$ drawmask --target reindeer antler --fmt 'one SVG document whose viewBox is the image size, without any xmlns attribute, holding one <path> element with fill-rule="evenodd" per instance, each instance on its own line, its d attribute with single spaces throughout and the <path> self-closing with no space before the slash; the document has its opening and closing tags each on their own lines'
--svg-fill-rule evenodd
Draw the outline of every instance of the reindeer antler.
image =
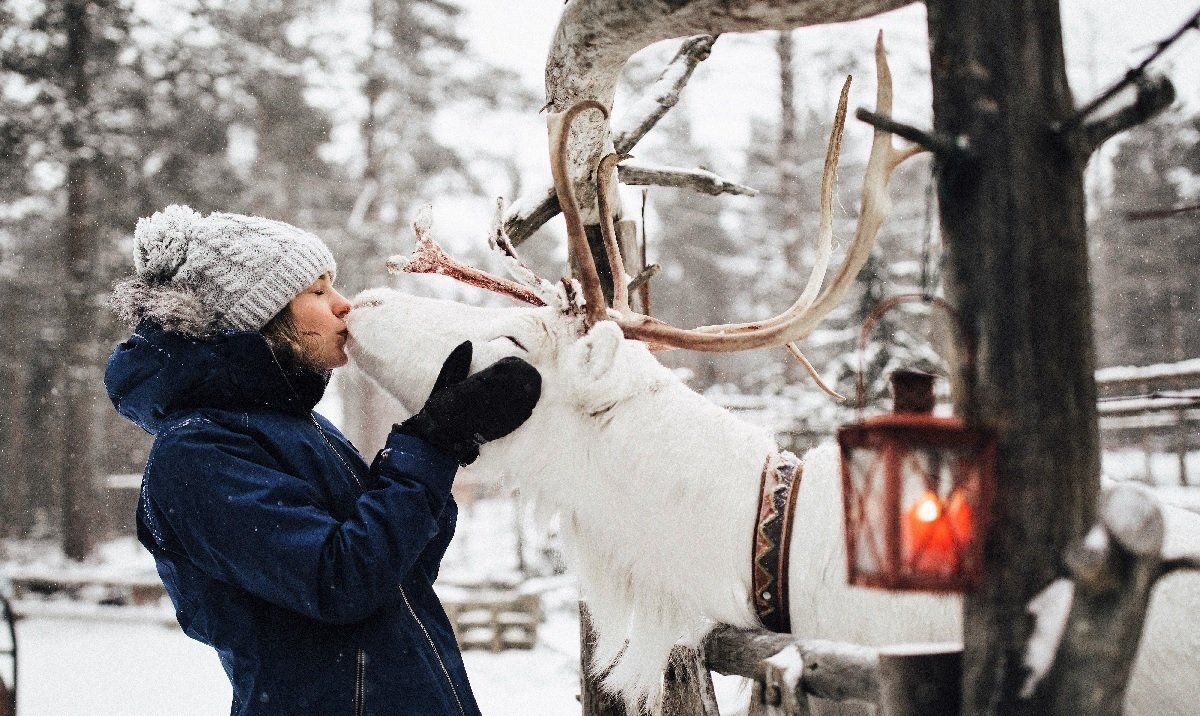
<svg viewBox="0 0 1200 716">
<path fill-rule="evenodd" d="M 924 150 L 918 146 L 899 150 L 892 146 L 890 133 L 876 129 L 864 178 L 861 210 L 854 240 L 846 257 L 828 288 L 816 298 L 827 265 L 832 223 L 832 188 L 844 121 L 847 90 L 844 86 L 829 144 L 822 180 L 821 241 L 818 247 L 818 260 L 800 297 L 787 311 L 763 321 L 702 327 L 698 329 L 682 329 L 626 311 L 618 314 L 616 320 L 626 337 L 678 348 L 710 352 L 730 352 L 790 344 L 806 337 L 841 300 L 869 255 L 889 207 L 886 183 L 894 169 L 907 158 Z M 588 301 L 602 294 L 591 257 L 586 252 L 586 242 L 576 203 L 565 181 L 565 137 L 559 133 L 555 147 L 554 165 L 559 167 L 556 182 L 564 214 L 575 213 L 566 223 L 578 226 L 579 241 L 585 248 L 579 255 L 581 283 Z M 892 85 L 881 33 L 876 44 L 876 62 L 878 77 L 876 112 L 889 117 L 891 109 Z M 572 117 L 596 103 L 580 103 L 562 115 Z M 588 309 L 589 321 L 600 320 L 599 312 Z"/>
<path fill-rule="evenodd" d="M 890 132 L 876 128 L 864 177 L 860 213 L 853 241 L 836 275 L 822 294 L 821 288 L 832 252 L 832 205 L 837 164 L 842 140 L 850 82 L 848 77 L 841 91 L 823 169 L 816 260 L 801 295 L 785 312 L 761 321 L 683 329 L 631 311 L 628 302 L 628 277 L 621 259 L 608 203 L 614 166 L 625 157 L 616 153 L 603 157 L 595 168 L 602 235 L 614 279 L 612 316 L 626 337 L 647 342 L 654 351 L 674 348 L 713 352 L 731 352 L 783 345 L 802 363 L 821 389 L 840 399 L 839 395 L 826 386 L 794 343 L 810 334 L 843 297 L 870 254 L 890 205 L 887 188 L 890 175 L 904 160 L 924 150 L 919 145 L 901 149 L 893 146 Z M 551 117 L 549 130 L 555 188 L 566 221 L 569 249 L 577 264 L 588 326 L 610 317 L 568 173 L 568 139 L 573 119 L 591 108 L 608 117 L 607 109 L 597 101 L 587 100 Z M 418 248 L 411 259 L 389 258 L 389 270 L 439 273 L 537 305 L 546 304 L 532 289 L 453 261 L 428 236 L 428 225 L 417 224 Z M 880 32 L 875 49 L 878 80 L 876 114 L 890 117 L 892 98 L 891 77 Z M 547 284 L 522 265 L 501 233 L 493 241 L 526 283 Z M 573 302 L 570 282 L 563 285 L 568 304 Z"/>
<path fill-rule="evenodd" d="M 615 153 L 610 153 L 602 158 L 597 167 L 597 198 L 601 221 L 600 225 L 607 257 L 612 273 L 613 299 L 612 308 L 620 315 L 629 314 L 628 287 L 631 279 L 626 273 L 620 247 L 616 237 L 612 213 L 609 203 L 610 184 L 616 165 L 629 156 Z"/>
<path fill-rule="evenodd" d="M 568 141 L 571 124 L 579 114 L 589 109 L 597 109 L 607 120 L 608 112 L 604 105 L 594 100 L 587 100 L 576 104 L 559 114 L 552 115 L 549 125 L 552 154 L 551 168 L 555 187 L 566 223 L 568 238 L 568 250 L 578 266 L 586 306 L 588 326 L 607 318 L 605 304 L 597 270 L 589 249 L 585 231 L 578 204 L 571 189 L 568 168 Z"/>
<path fill-rule="evenodd" d="M 417 245 L 408 257 L 397 255 L 388 258 L 384 263 L 390 273 L 404 272 L 411 273 L 432 273 L 444 275 L 459 281 L 514 298 L 523 302 L 538 306 L 546 305 L 545 301 L 529 288 L 504 278 L 496 276 L 457 261 L 447 254 L 432 237 L 432 217 L 430 207 L 424 207 L 413 224 Z"/>
</svg>

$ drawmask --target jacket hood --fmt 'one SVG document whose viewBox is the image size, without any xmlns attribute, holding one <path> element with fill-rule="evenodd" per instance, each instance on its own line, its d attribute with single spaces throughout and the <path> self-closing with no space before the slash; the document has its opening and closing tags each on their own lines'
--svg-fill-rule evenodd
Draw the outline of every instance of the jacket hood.
<svg viewBox="0 0 1200 716">
<path fill-rule="evenodd" d="M 297 367 L 272 352 L 265 338 L 257 331 L 227 331 L 205 338 L 191 337 L 178 332 L 165 330 L 153 321 L 143 320 L 127 340 L 116 346 L 108 361 L 104 379 L 107 392 L 118 412 L 153 435 L 171 415 L 183 410 L 206 408 L 237 410 L 269 408 L 300 414 L 309 412 L 320 399 L 331 374 Z"/>
</svg>

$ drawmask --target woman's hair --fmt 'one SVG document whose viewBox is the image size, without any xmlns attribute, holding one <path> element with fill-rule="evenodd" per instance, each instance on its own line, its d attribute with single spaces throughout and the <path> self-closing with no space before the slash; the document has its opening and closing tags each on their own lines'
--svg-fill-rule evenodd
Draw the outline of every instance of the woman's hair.
<svg viewBox="0 0 1200 716">
<path fill-rule="evenodd" d="M 289 368 L 304 369 L 319 372 L 323 369 L 310 359 L 303 340 L 303 335 L 296 323 L 289 303 L 263 326 L 261 332 L 273 352 L 283 365 Z"/>
</svg>

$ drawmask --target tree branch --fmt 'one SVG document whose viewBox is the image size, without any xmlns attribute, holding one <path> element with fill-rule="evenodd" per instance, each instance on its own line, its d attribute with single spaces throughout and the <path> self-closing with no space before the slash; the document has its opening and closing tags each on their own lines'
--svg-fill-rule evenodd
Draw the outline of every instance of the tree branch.
<svg viewBox="0 0 1200 716">
<path fill-rule="evenodd" d="M 1174 572 L 1181 571 L 1200 571 L 1200 558 L 1192 557 L 1182 557 L 1163 561 L 1159 567 L 1159 573 L 1157 577 L 1160 578 Z"/>
<path fill-rule="evenodd" d="M 629 283 L 628 289 L 630 293 L 635 292 L 661 271 L 661 264 L 654 263 L 641 270 Z"/>
<path fill-rule="evenodd" d="M 1176 96 L 1175 88 L 1166 76 L 1140 76 L 1136 79 L 1137 91 L 1134 102 L 1104 118 L 1083 125 L 1084 140 L 1088 150 L 1093 152 L 1100 147 L 1103 143 L 1117 134 L 1146 121 L 1159 113 L 1171 104 Z"/>
<path fill-rule="evenodd" d="M 635 104 L 616 121 L 618 127 L 614 132 L 614 146 L 617 153 L 624 154 L 634 147 L 678 101 L 682 91 L 691 77 L 696 66 L 709 57 L 716 36 L 702 35 L 686 39 L 655 81 Z M 505 219 L 505 231 L 514 245 L 518 245 L 561 211 L 555 191 L 551 186 L 533 192 L 529 198 L 522 198 L 511 205 Z"/>
<path fill-rule="evenodd" d="M 1127 71 L 1122 78 L 1080 109 L 1061 125 L 1058 131 L 1065 132 L 1072 130 L 1097 109 L 1126 87 L 1144 78 L 1144 74 L 1149 65 L 1190 30 L 1200 29 L 1200 11 L 1197 11 L 1174 32 L 1166 38 L 1158 42 L 1153 50 L 1138 66 Z"/>
<path fill-rule="evenodd" d="M 940 158 L 961 161 L 973 157 L 968 138 L 963 136 L 952 137 L 924 130 L 896 121 L 889 117 L 881 115 L 863 108 L 858 108 L 855 113 L 856 118 L 874 127 L 891 133 L 915 143 L 938 155 Z"/>
<path fill-rule="evenodd" d="M 673 187 L 691 189 L 698 192 L 713 195 L 729 194 L 751 196 L 759 194 L 756 189 L 730 181 L 704 169 L 686 169 L 674 167 L 631 163 L 618 166 L 618 175 L 621 183 L 628 185 Z"/>
<path fill-rule="evenodd" d="M 612 130 L 614 151 L 619 154 L 627 154 L 658 122 L 678 101 L 682 91 L 690 79 L 697 65 L 710 56 L 716 36 L 702 35 L 686 39 L 649 89 L 615 124 Z"/>
<path fill-rule="evenodd" d="M 1168 218 L 1179 214 L 1200 211 L 1200 204 L 1195 203 L 1174 207 L 1154 208 L 1156 209 L 1126 211 L 1125 216 L 1126 219 L 1132 221 L 1150 220 Z"/>
</svg>

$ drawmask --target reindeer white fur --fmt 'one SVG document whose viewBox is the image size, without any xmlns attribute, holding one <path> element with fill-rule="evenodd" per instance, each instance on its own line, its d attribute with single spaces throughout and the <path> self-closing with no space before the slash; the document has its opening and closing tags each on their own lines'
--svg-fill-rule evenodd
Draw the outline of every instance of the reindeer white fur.
<svg viewBox="0 0 1200 716">
<path fill-rule="evenodd" d="M 598 639 L 596 669 L 612 666 L 605 684 L 629 698 L 655 700 L 670 648 L 681 640 L 696 643 L 716 621 L 742 627 L 758 626 L 750 600 L 750 555 L 761 469 L 776 446 L 770 435 L 699 396 L 656 360 L 642 342 L 625 339 L 614 322 L 601 322 L 580 338 L 581 319 L 569 319 L 558 307 L 489 309 L 411 296 L 386 288 L 360 293 L 347 320 L 352 338 L 348 348 L 356 364 L 409 407 L 418 408 L 431 388 L 442 358 L 463 339 L 476 345 L 473 370 L 507 355 L 520 355 L 542 372 L 543 394 L 529 421 L 509 437 L 482 446 L 478 467 L 507 476 L 544 514 L 557 513 L 595 623 Z M 958 631 L 954 603 L 925 596 L 898 596 L 845 587 L 836 464 L 831 449 L 809 455 L 800 488 L 790 572 L 792 620 L 797 634 L 867 643 L 942 638 Z"/>
<path fill-rule="evenodd" d="M 837 275 L 817 298 L 824 266 L 814 267 L 809 286 L 790 310 L 768 321 L 683 331 L 629 312 L 620 291 L 606 315 L 594 280 L 583 287 L 549 285 L 518 264 L 509 246 L 509 267 L 522 286 L 451 263 L 430 240 L 428 218 L 418 221 L 419 260 L 396 260 L 394 264 L 426 263 L 419 271 L 446 273 L 546 306 L 496 309 L 412 296 L 390 289 L 372 289 L 357 296 L 347 320 L 351 338 L 347 347 L 356 364 L 412 411 L 426 399 L 444 358 L 464 339 L 474 342 L 473 371 L 511 354 L 527 359 L 542 375 L 542 397 L 528 421 L 511 435 L 482 446 L 478 467 L 505 476 L 546 515 L 558 514 L 599 637 L 592 668 L 633 705 L 658 702 L 663 671 L 673 644 L 699 642 L 716 622 L 741 627 L 758 626 L 751 602 L 751 547 L 762 467 L 776 447 L 771 436 L 697 395 L 652 356 L 646 342 L 711 350 L 725 340 L 734 350 L 801 339 L 837 303 L 866 258 L 887 210 L 886 177 L 912 150 L 895 150 L 886 134 L 876 131 L 865 175 L 859 230 Z M 797 635 L 869 644 L 961 640 L 961 607 L 958 599 L 847 587 L 836 451 L 820 447 L 806 455 L 790 544 L 789 603 L 792 628 Z M 1193 615 L 1200 606 L 1200 578 L 1184 575 L 1165 580 L 1147 618 L 1146 639 L 1127 693 L 1132 713 L 1184 713 L 1200 694 L 1200 670 L 1193 667 L 1167 675 L 1163 665 L 1183 665 L 1200 654 L 1200 634 Z M 573 108 L 558 125 L 555 173 L 576 256 L 588 253 L 573 196 L 565 186 L 566 131 Z M 822 186 L 822 212 L 831 212 L 833 174 L 846 95 L 844 87 Z M 877 47 L 877 109 L 885 115 L 890 105 L 890 85 L 881 42 Z M 1200 517 L 1183 513 L 1177 535 L 1200 534 Z M 584 313 L 576 296 L 592 297 Z M 818 240 L 823 247 L 832 239 L 827 229 Z"/>
<path fill-rule="evenodd" d="M 750 601 L 750 553 L 761 466 L 776 446 L 769 435 L 695 393 L 655 359 L 642 342 L 625 339 L 613 321 L 600 322 L 581 336 L 582 316 L 569 317 L 562 305 L 533 308 L 484 308 L 408 295 L 391 289 L 372 289 L 357 296 L 347 320 L 352 338 L 347 347 L 356 364 L 412 410 L 423 404 L 444 357 L 463 339 L 475 343 L 472 371 L 510 354 L 526 359 L 542 373 L 543 395 L 528 422 L 509 436 L 482 446 L 477 466 L 510 479 L 544 516 L 557 513 L 599 637 L 594 668 L 598 674 L 611 667 L 604 685 L 632 702 L 656 702 L 669 651 L 675 643 L 697 643 L 716 622 L 742 627 L 758 626 Z M 836 449 L 824 445 L 805 455 L 791 547 L 789 603 L 794 634 L 869 644 L 961 640 L 959 599 L 847 587 Z M 1195 615 L 1200 607 L 1200 577 L 1183 573 L 1163 580 L 1153 600 L 1126 702 L 1132 714 L 1186 714 L 1200 695 L 1200 633 Z M 1168 508 L 1168 552 L 1184 553 L 1200 543 L 1200 516 Z"/>
</svg>

